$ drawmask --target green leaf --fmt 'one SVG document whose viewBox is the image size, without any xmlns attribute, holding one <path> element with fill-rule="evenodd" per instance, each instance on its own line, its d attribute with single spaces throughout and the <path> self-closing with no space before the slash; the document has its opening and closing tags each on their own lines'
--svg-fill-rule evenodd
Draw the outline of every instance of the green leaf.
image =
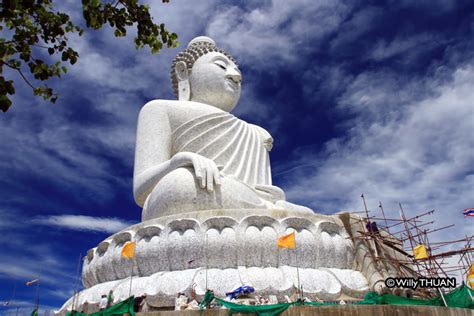
<svg viewBox="0 0 474 316">
<path fill-rule="evenodd" d="M 93 8 L 97 8 L 100 7 L 100 0 L 90 0 L 89 2 L 89 6 Z"/>
<path fill-rule="evenodd" d="M 4 112 L 6 112 L 12 104 L 11 100 L 5 95 L 0 95 L 0 109 Z"/>
<path fill-rule="evenodd" d="M 11 80 L 9 80 L 4 82 L 5 88 L 8 94 L 12 95 L 15 94 L 15 90 L 13 86 L 13 81 Z"/>
<path fill-rule="evenodd" d="M 0 30 L 6 28 L 10 30 L 0 38 L 0 57 L 2 61 L 12 67 L 21 71 L 24 79 L 30 86 L 36 83 L 28 81 L 33 78 L 44 82 L 54 77 L 59 77 L 68 70 L 65 66 L 61 66 L 61 61 L 68 62 L 72 65 L 76 63 L 79 57 L 78 53 L 69 45 L 68 34 L 76 32 L 82 37 L 84 31 L 80 26 L 73 23 L 67 13 L 58 12 L 53 0 L 4 0 L 1 5 Z M 108 23 L 114 30 L 115 36 L 120 37 L 127 35 L 128 26 L 136 25 L 137 33 L 134 43 L 137 48 L 149 47 L 153 53 L 158 53 L 163 47 L 165 43 L 167 47 L 174 47 L 178 45 L 176 33 L 168 33 L 163 23 L 155 24 L 150 14 L 150 6 L 140 4 L 141 0 L 121 0 L 117 2 L 109 0 L 82 0 L 82 14 L 88 28 L 99 29 Z M 14 95 L 17 82 L 3 79 L 0 66 L 0 107 L 5 112 L 11 105 L 11 101 L 7 95 Z M 57 95 L 52 89 L 45 86 L 32 88 L 34 94 L 54 103 L 57 99 Z M 36 45 L 44 45 L 46 42 L 48 55 L 57 56 L 58 61 L 43 60 L 43 56 L 31 48 Z"/>
</svg>

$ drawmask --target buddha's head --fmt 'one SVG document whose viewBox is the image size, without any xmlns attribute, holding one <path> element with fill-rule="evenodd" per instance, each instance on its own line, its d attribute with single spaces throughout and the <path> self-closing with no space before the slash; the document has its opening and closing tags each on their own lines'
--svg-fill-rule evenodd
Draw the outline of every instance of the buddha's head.
<svg viewBox="0 0 474 316">
<path fill-rule="evenodd" d="M 171 76 L 174 92 L 176 96 L 179 100 L 187 100 L 209 104 L 225 111 L 230 112 L 235 106 L 240 98 L 241 90 L 241 74 L 235 61 L 228 53 L 216 46 L 214 41 L 207 37 L 202 36 L 193 39 L 185 50 L 177 55 L 172 64 L 171 71 Z"/>
</svg>

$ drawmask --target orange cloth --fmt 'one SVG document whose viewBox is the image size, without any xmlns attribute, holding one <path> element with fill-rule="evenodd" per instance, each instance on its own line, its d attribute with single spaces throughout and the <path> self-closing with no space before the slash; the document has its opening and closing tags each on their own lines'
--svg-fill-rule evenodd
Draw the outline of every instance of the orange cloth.
<svg viewBox="0 0 474 316">
<path fill-rule="evenodd" d="M 135 253 L 135 242 L 126 242 L 122 249 L 122 251 L 121 253 L 123 257 L 129 258 L 133 258 Z"/>
<path fill-rule="evenodd" d="M 39 281 L 39 279 L 34 279 L 34 280 L 27 282 L 26 283 L 27 286 L 29 286 Z"/>
<path fill-rule="evenodd" d="M 290 248 L 292 249 L 296 247 L 295 236 L 295 232 L 293 231 L 292 233 L 285 235 L 279 238 L 278 237 L 277 244 L 280 249 L 281 248 Z"/>
<path fill-rule="evenodd" d="M 470 269 L 468 271 L 466 282 L 468 286 L 472 289 L 474 289 L 474 264 L 471 264 Z"/>
</svg>

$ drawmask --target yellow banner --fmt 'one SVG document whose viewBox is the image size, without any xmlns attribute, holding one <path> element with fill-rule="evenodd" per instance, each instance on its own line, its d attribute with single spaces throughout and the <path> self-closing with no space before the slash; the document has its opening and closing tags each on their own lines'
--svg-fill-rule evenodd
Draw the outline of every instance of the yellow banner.
<svg viewBox="0 0 474 316">
<path fill-rule="evenodd" d="M 472 289 L 474 289 L 474 264 L 471 264 L 470 269 L 469 268 L 466 280 L 467 285 Z"/>
<path fill-rule="evenodd" d="M 415 259 L 424 259 L 428 258 L 428 254 L 425 245 L 421 244 L 414 247 L 413 252 Z"/>
<path fill-rule="evenodd" d="M 278 237 L 277 244 L 280 249 L 281 248 L 288 248 L 292 249 L 296 247 L 295 236 L 295 232 L 293 232 L 291 233 L 283 236 L 279 238 Z"/>
<path fill-rule="evenodd" d="M 126 242 L 122 249 L 122 251 L 121 253 L 123 257 L 129 258 L 133 258 L 135 253 L 135 242 L 131 242 L 129 241 L 127 242 Z"/>
</svg>

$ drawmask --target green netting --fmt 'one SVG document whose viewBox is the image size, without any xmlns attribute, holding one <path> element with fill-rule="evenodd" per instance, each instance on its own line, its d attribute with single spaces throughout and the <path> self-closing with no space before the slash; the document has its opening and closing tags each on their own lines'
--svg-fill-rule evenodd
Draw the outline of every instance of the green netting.
<svg viewBox="0 0 474 316">
<path fill-rule="evenodd" d="M 209 305 L 215 297 L 212 291 L 207 290 L 203 299 L 199 305 L 200 309 L 202 309 Z"/>
<path fill-rule="evenodd" d="M 474 291 L 464 284 L 463 286 L 455 289 L 448 294 L 444 295 L 446 302 L 449 307 L 458 307 L 474 309 Z M 438 297 L 437 300 L 440 301 L 439 304 L 444 306 L 441 297 Z"/>
<path fill-rule="evenodd" d="M 268 305 L 246 305 L 233 303 L 222 299 L 216 298 L 212 292 L 208 290 L 205 294 L 203 301 L 200 304 L 200 308 L 202 309 L 215 299 L 217 300 L 217 302 L 229 309 L 229 314 L 238 313 L 254 313 L 260 316 L 276 316 L 280 314 L 285 311 L 289 307 L 298 303 L 287 303 Z"/>
<path fill-rule="evenodd" d="M 287 303 L 270 305 L 244 305 L 234 303 L 214 297 L 214 295 L 211 291 L 207 291 L 203 300 L 200 305 L 201 309 L 206 306 L 215 299 L 222 305 L 228 308 L 230 313 L 254 313 L 260 316 L 275 316 L 280 314 L 293 305 L 300 305 L 300 302 Z M 438 306 L 445 306 L 443 299 L 439 296 L 432 299 L 418 299 L 401 297 L 390 294 L 379 295 L 374 292 L 369 292 L 362 301 L 358 302 L 354 304 L 378 304 L 401 305 L 415 305 Z M 474 290 L 469 289 L 466 285 L 464 285 L 444 295 L 444 299 L 449 307 L 457 307 L 474 309 Z M 310 302 L 306 302 L 302 305 L 313 306 L 322 306 L 339 305 L 334 303 Z"/>
<path fill-rule="evenodd" d="M 260 316 L 275 316 L 280 314 L 293 305 L 297 304 L 296 302 L 292 303 L 286 303 L 267 305 L 246 305 L 238 304 L 227 301 L 217 298 L 215 299 L 222 305 L 230 309 L 230 313 L 254 313 Z"/>
<path fill-rule="evenodd" d="M 431 300 L 415 299 L 396 296 L 397 295 L 387 294 L 379 295 L 374 292 L 369 292 L 364 298 L 364 300 L 356 303 L 357 304 L 367 305 L 376 304 L 404 305 L 435 305 Z"/>
<path fill-rule="evenodd" d="M 358 302 L 355 304 L 380 304 L 403 305 L 417 305 L 440 306 L 445 306 L 443 298 L 439 296 L 429 300 L 421 299 L 406 298 L 388 294 L 379 295 L 373 292 L 369 292 L 365 297 L 363 301 Z M 455 289 L 449 293 L 444 295 L 444 298 L 448 307 L 457 307 L 474 309 L 474 300 L 471 298 L 474 297 L 474 291 L 470 289 L 465 285 Z"/>
<path fill-rule="evenodd" d="M 101 316 L 105 316 L 122 315 L 128 312 L 131 316 L 135 316 L 134 307 L 134 296 L 131 296 L 126 300 L 116 304 L 108 308 L 95 313 L 89 314 L 76 312 L 76 311 L 66 313 L 66 316 L 81 316 L 86 315 Z"/>
</svg>

